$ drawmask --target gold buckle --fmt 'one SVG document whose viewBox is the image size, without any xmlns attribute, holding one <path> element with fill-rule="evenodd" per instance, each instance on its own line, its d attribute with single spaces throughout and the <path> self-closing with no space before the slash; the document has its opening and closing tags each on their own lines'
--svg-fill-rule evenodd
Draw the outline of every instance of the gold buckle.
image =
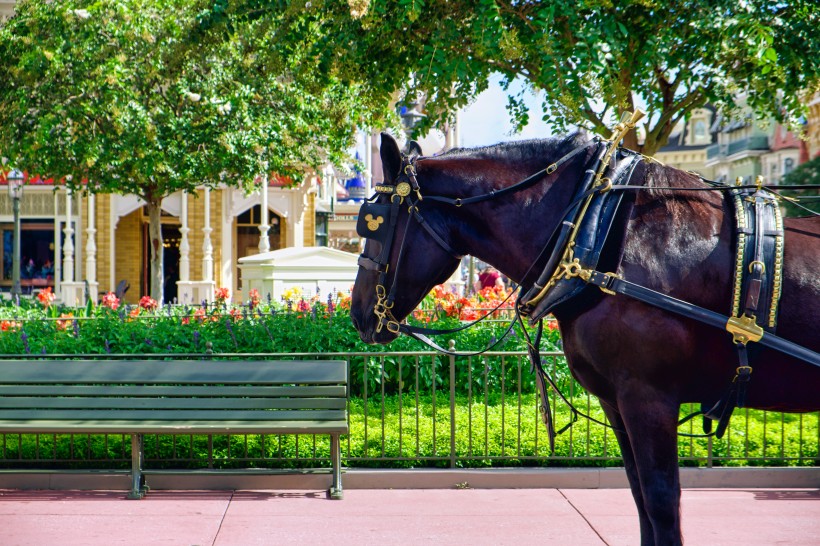
<svg viewBox="0 0 820 546">
<path fill-rule="evenodd" d="M 754 317 L 744 315 L 739 317 L 730 317 L 727 322 L 725 329 L 732 334 L 734 343 L 740 343 L 744 345 L 750 341 L 757 342 L 763 337 L 764 333 L 763 328 L 756 324 Z"/>
<path fill-rule="evenodd" d="M 609 289 L 599 285 L 599 289 L 603 292 L 607 294 L 613 295 L 617 295 L 618 294 L 614 291 Z M 605 273 L 604 276 L 610 278 L 622 279 L 623 278 L 619 275 L 613 272 L 608 272 L 610 273 Z"/>
</svg>

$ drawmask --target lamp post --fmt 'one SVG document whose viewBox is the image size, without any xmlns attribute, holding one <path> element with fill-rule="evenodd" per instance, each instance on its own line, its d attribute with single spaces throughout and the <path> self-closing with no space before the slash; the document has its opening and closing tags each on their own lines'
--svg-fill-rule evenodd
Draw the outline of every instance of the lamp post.
<svg viewBox="0 0 820 546">
<path fill-rule="evenodd" d="M 24 176 L 21 171 L 15 169 L 7 174 L 9 196 L 12 200 L 13 206 L 14 227 L 13 234 L 14 240 L 13 244 L 12 277 L 12 283 L 11 296 L 13 301 L 18 302 L 21 293 L 20 278 L 21 245 L 20 240 L 21 236 L 20 229 L 20 200 L 22 196 Z"/>
<path fill-rule="evenodd" d="M 419 101 L 414 100 L 406 104 L 406 106 L 402 107 L 400 114 L 406 133 L 409 139 L 414 128 L 426 115 L 419 111 L 420 105 Z"/>
</svg>

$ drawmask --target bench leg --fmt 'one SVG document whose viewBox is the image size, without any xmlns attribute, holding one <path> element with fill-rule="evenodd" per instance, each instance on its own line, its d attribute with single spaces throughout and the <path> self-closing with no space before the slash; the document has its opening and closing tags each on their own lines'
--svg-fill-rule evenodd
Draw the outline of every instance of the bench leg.
<svg viewBox="0 0 820 546">
<path fill-rule="evenodd" d="M 336 434 L 330 434 L 331 461 L 332 463 L 332 483 L 331 487 L 328 491 L 328 496 L 332 499 L 339 500 L 343 499 L 343 491 L 341 477 L 341 461 L 340 436 L 337 432 Z"/>
<path fill-rule="evenodd" d="M 143 434 L 132 434 L 131 439 L 132 461 L 132 468 L 131 472 L 132 484 L 131 489 L 126 497 L 129 499 L 142 499 L 148 490 L 142 470 L 143 450 Z"/>
</svg>

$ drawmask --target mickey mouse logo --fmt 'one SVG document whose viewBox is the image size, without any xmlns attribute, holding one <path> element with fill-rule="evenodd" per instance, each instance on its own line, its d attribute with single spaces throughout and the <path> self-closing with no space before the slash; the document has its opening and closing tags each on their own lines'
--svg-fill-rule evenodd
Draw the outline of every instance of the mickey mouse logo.
<svg viewBox="0 0 820 546">
<path fill-rule="evenodd" d="M 385 219 L 381 216 L 377 216 L 375 219 L 371 214 L 367 214 L 365 218 L 369 231 L 378 231 L 380 224 L 382 224 Z"/>
</svg>

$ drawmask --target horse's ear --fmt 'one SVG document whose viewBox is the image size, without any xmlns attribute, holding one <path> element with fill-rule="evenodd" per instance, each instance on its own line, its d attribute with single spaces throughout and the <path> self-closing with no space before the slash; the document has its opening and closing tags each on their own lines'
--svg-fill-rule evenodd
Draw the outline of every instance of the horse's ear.
<svg viewBox="0 0 820 546">
<path fill-rule="evenodd" d="M 400 173 L 401 167 L 401 153 L 398 144 L 390 134 L 382 132 L 381 137 L 380 156 L 383 168 L 384 180 L 385 183 L 393 183 Z"/>
<path fill-rule="evenodd" d="M 411 157 L 418 156 L 422 156 L 423 154 L 420 144 L 416 140 L 411 140 L 407 146 L 407 155 Z"/>
</svg>

